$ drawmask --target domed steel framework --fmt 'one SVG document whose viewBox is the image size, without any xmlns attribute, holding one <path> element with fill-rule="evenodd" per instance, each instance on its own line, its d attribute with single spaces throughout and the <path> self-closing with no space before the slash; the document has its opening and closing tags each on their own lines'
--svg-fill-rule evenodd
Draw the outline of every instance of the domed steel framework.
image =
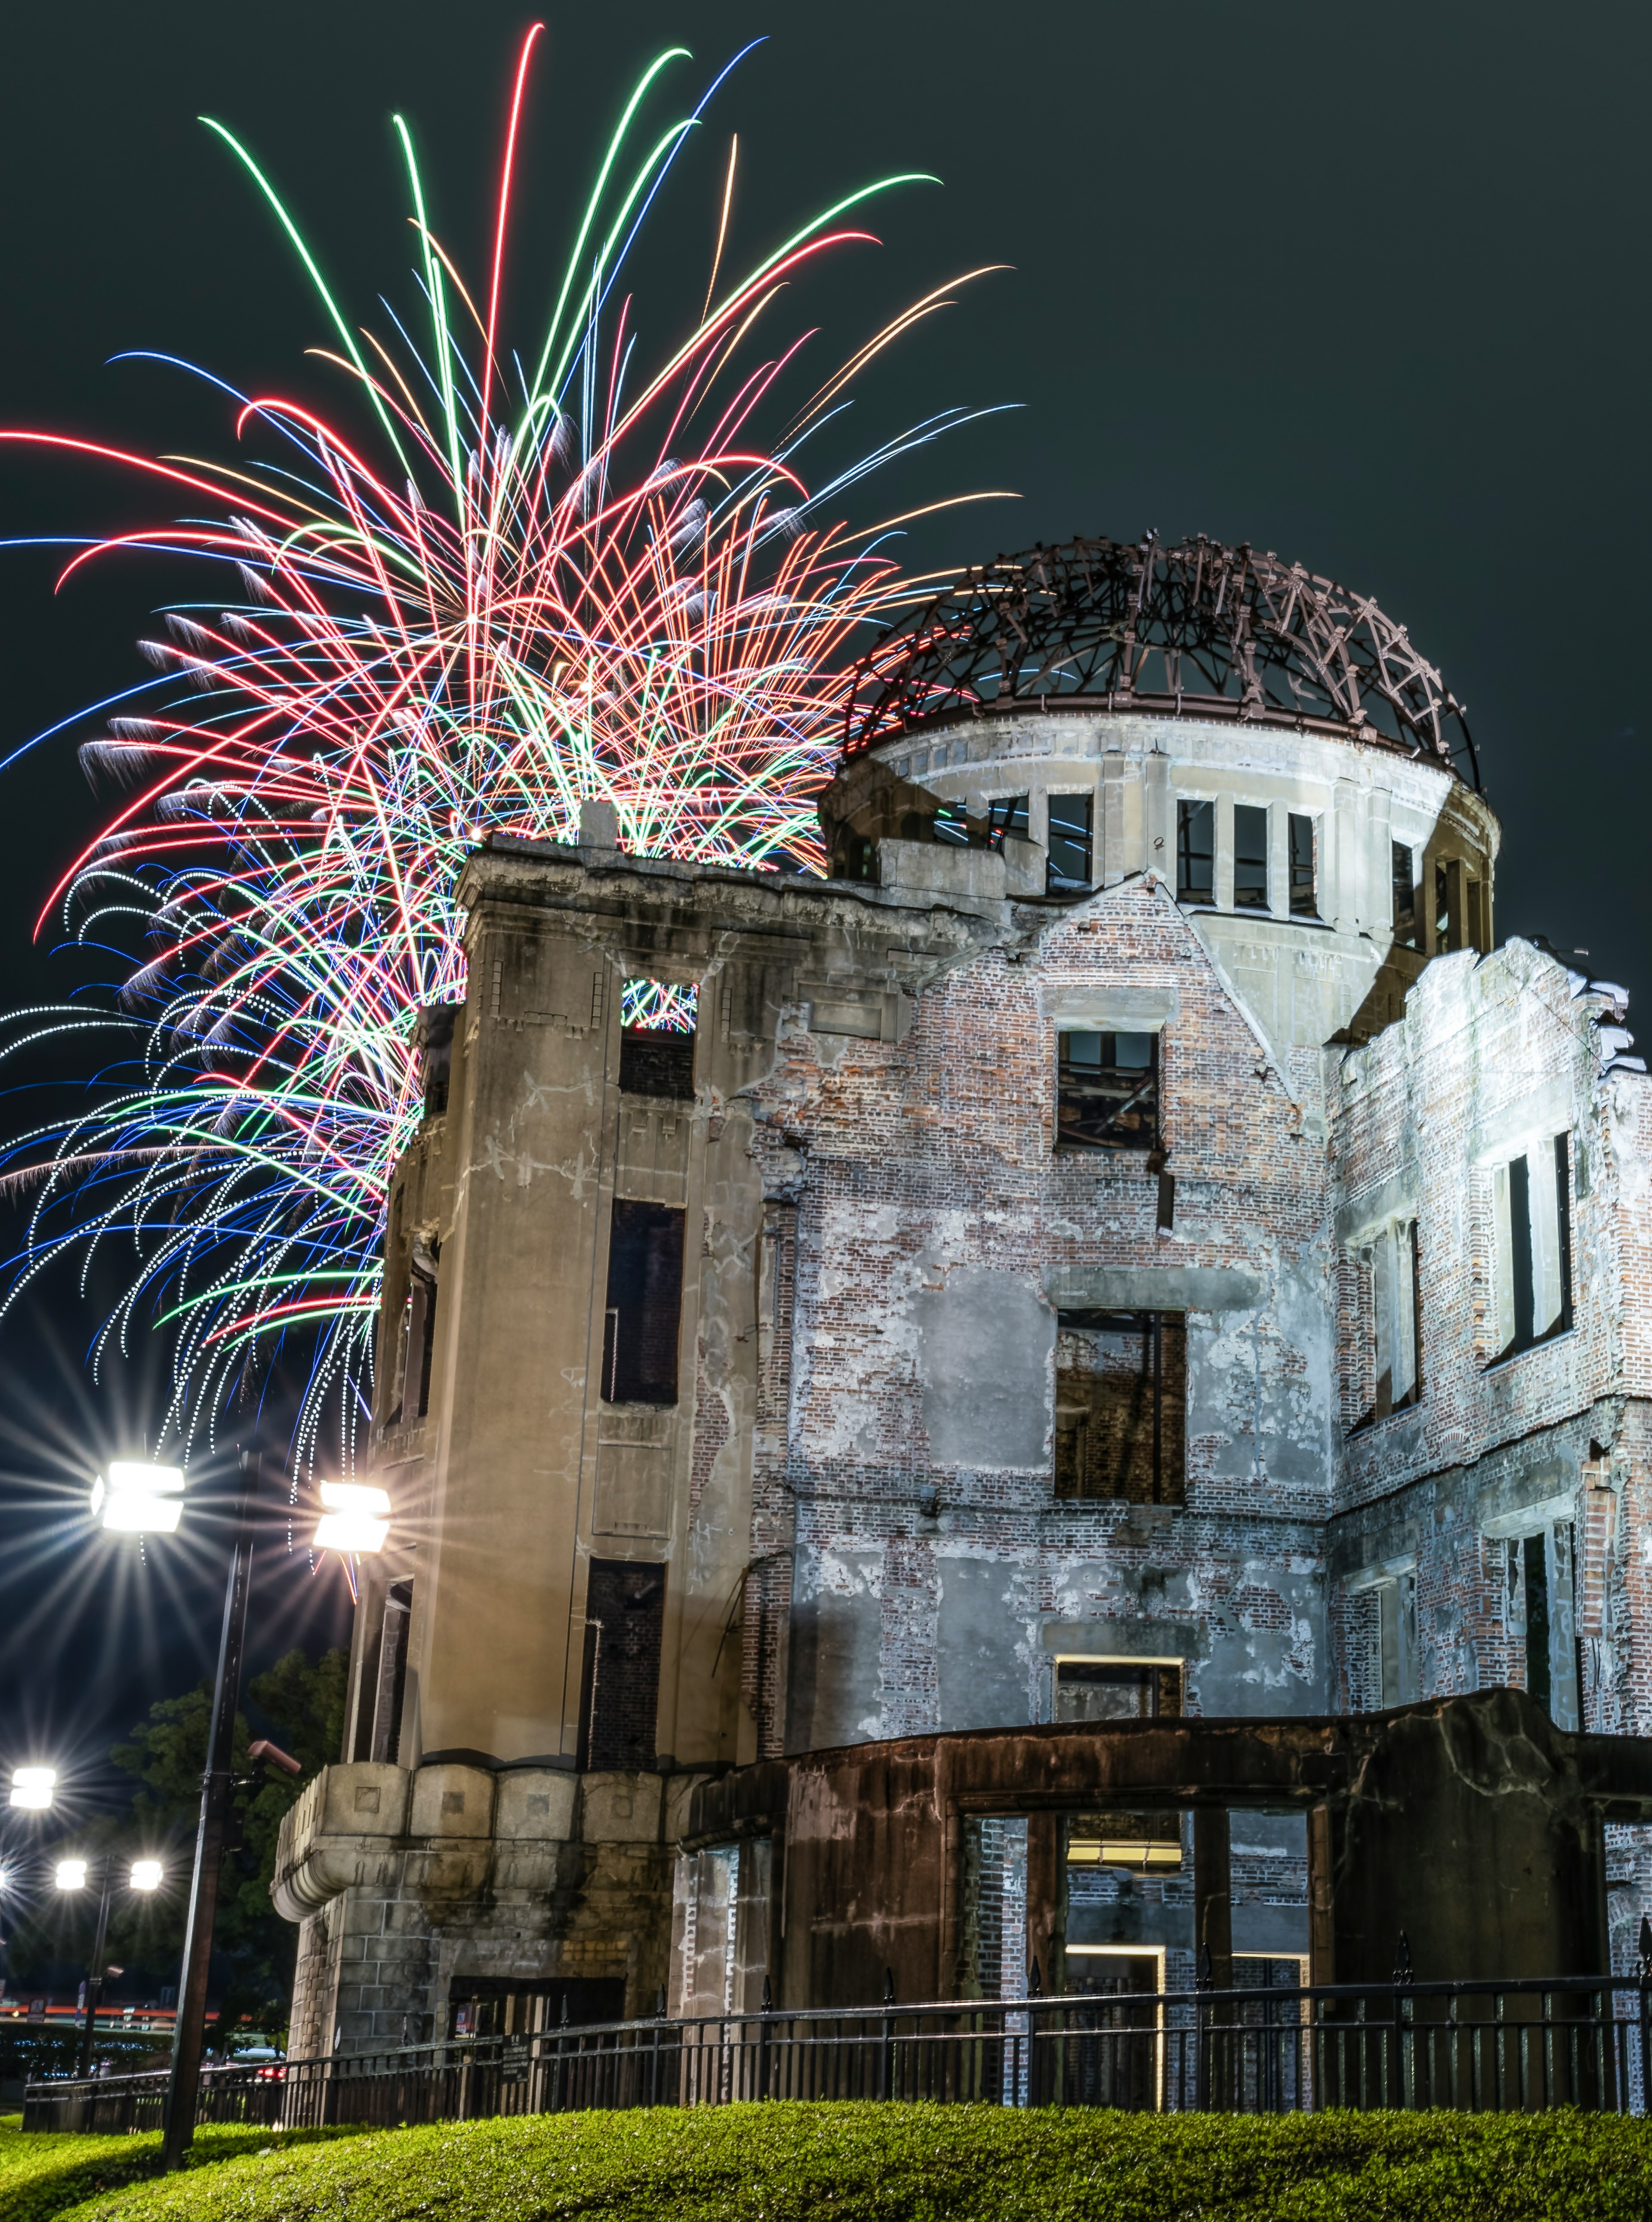
<svg viewBox="0 0 1652 2222">
<path fill-rule="evenodd" d="M 1212 715 L 1325 730 L 1436 760 L 1479 790 L 1479 767 L 1462 709 L 1394 623 L 1371 601 L 1273 556 L 1197 537 L 1166 549 L 1151 535 L 1138 544 L 1083 538 L 974 568 L 878 643 L 858 666 L 846 717 L 847 756 L 958 711 L 1057 706 L 1068 697 L 1164 714 Z"/>
</svg>

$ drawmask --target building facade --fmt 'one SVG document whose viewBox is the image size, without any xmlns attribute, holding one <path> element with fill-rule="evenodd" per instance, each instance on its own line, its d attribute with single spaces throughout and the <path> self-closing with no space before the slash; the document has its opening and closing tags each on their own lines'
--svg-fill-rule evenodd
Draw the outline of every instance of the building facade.
<svg viewBox="0 0 1652 2222">
<path fill-rule="evenodd" d="M 1171 551 L 1089 542 L 974 574 L 867 660 L 822 823 L 829 877 L 694 867 L 623 853 L 607 809 L 589 805 L 577 849 L 493 837 L 465 866 L 468 999 L 421 1019 L 427 1115 L 391 1186 L 372 1453 L 395 1509 L 391 1551 L 362 1572 L 346 1748 L 288 1820 L 276 1899 L 302 1926 L 293 2051 L 654 2010 L 754 2004 L 774 1958 L 779 1825 L 735 1827 L 743 1772 L 847 1747 L 1069 1726 L 1074 1744 L 1191 1721 L 1331 1721 L 1511 1686 L 1564 1734 L 1639 1736 L 1652 1723 L 1647 1417 L 1652 1385 L 1652 1107 L 1618 989 L 1492 927 L 1499 836 L 1458 707 L 1380 612 L 1270 559 L 1197 542 Z M 1165 1797 L 967 1813 L 950 1853 L 961 1912 L 936 1983 L 1012 1996 L 1043 1936 L 1067 1985 L 1191 1981 L 1201 1941 L 1267 1980 L 1311 1963 L 1312 1813 L 1291 1796 L 1223 1798 L 1219 1831 L 1173 1768 Z M 1605 1827 L 1604 1949 L 1625 1962 L 1652 1884 L 1643 1830 Z"/>
</svg>

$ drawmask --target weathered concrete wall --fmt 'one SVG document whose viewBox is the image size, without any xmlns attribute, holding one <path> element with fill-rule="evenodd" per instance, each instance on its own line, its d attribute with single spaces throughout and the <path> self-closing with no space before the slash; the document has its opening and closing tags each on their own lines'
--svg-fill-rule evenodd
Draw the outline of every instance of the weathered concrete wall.
<svg viewBox="0 0 1652 2222">
<path fill-rule="evenodd" d="M 1652 1750 L 1640 1740 L 1566 1736 L 1518 1691 L 1490 1691 L 1364 1718 L 1152 1723 L 895 1740 L 760 1764 L 707 1783 L 694 1795 L 688 1844 L 770 1840 L 776 1882 L 769 1931 L 779 2003 L 873 2003 L 889 1968 L 904 2000 L 972 1994 L 979 1942 L 963 1900 L 971 1816 L 1026 1816 L 1029 1836 L 1025 1949 L 1061 1979 L 1060 1924 L 1073 1913 L 1055 1902 L 1054 1862 L 1040 1865 L 1034 1840 L 1062 1817 L 1182 1807 L 1194 1815 L 1192 1870 L 1155 1920 L 1136 1917 L 1136 1935 L 1191 1951 L 1206 1904 L 1219 1898 L 1221 1933 L 1240 1949 L 1294 1952 L 1302 1926 L 1236 1933 L 1235 1912 L 1255 1903 L 1257 1869 L 1292 1856 L 1284 1830 L 1255 1842 L 1282 1808 L 1325 1815 L 1317 1897 L 1323 1910 L 1312 1943 L 1315 1980 L 1387 1982 L 1404 1929 L 1417 1975 L 1441 1980 L 1601 1970 L 1606 1944 L 1600 1830 L 1605 1813 L 1652 1815 Z M 1216 1865 L 1199 1872 L 1200 1814 L 1217 1823 L 1203 1832 Z"/>
<path fill-rule="evenodd" d="M 673 1859 L 697 1776 L 605 1775 L 521 1768 L 503 1774 L 447 1763 L 418 1768 L 348 1763 L 328 1768 L 310 1785 L 282 1825 L 273 1892 L 278 1911 L 302 1924 L 290 2044 L 291 2052 L 356 2051 L 447 2034 L 449 2000 L 467 1979 L 610 1978 L 623 1981 L 628 2014 L 649 2012 L 668 1967 Z"/>
</svg>

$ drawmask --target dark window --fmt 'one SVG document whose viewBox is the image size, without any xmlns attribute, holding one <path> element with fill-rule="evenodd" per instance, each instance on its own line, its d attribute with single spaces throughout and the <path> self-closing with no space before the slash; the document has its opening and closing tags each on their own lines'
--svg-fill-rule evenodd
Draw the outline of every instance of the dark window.
<svg viewBox="0 0 1652 2222">
<path fill-rule="evenodd" d="M 595 1560 L 590 1561 L 578 1766 L 582 1769 L 635 1771 L 653 1767 L 661 1653 L 666 1569 L 658 1564 Z"/>
<path fill-rule="evenodd" d="M 1517 1547 L 1521 1553 L 1526 1636 L 1526 1687 L 1529 1695 L 1547 1710 L 1549 1707 L 1551 1691 L 1549 1588 L 1545 1535 L 1540 1533 L 1526 1536 Z"/>
<path fill-rule="evenodd" d="M 403 1314 L 397 1363 L 400 1379 L 395 1403 L 387 1416 L 386 1426 L 410 1425 L 428 1415 L 433 1370 L 438 1287 L 439 1243 L 432 1237 L 416 1235 L 413 1240 L 409 1290 Z"/>
<path fill-rule="evenodd" d="M 1234 907 L 1267 910 L 1269 907 L 1268 883 L 1268 811 L 1263 807 L 1236 805 L 1234 811 Z"/>
<path fill-rule="evenodd" d="M 968 815 L 963 807 L 942 805 L 936 812 L 932 823 L 932 838 L 939 844 L 968 847 L 969 843 Z"/>
<path fill-rule="evenodd" d="M 1158 1135 L 1159 1039 L 1155 1033 L 1119 1033 L 1063 1030 L 1058 1033 L 1057 1141 L 1095 1147 L 1152 1149 Z"/>
<path fill-rule="evenodd" d="M 1056 1497 L 1181 1504 L 1185 1493 L 1186 1381 L 1186 1321 L 1182 1313 L 1063 1312 L 1060 1314 L 1056 1381 L 1054 1486 Z"/>
<path fill-rule="evenodd" d="M 987 805 L 988 845 L 994 850 L 1000 850 L 1006 837 L 1024 840 L 1030 840 L 1029 796 L 1022 794 L 995 799 Z"/>
<path fill-rule="evenodd" d="M 1056 1662 L 1054 1718 L 1059 1721 L 1101 1721 L 1182 1716 L 1181 1666 L 1152 1662 L 1066 1660 Z M 1180 1866 L 1180 1831 L 1173 1818 L 1147 1830 L 1138 1826 L 1142 1817 L 1119 1815 L 1101 1822 L 1095 1836 L 1129 1841 L 1141 1836 L 1165 1849 L 1153 1865 Z M 1087 1826 L 1075 1822 L 1069 1834 L 1069 1858 L 1079 1853 L 1075 1864 L 1085 1863 L 1080 1844 L 1089 1846 L 1091 1859 L 1100 1859 L 1101 1848 Z"/>
<path fill-rule="evenodd" d="M 832 877 L 870 883 L 875 878 L 875 851 L 873 841 L 869 836 L 847 832 L 841 836 L 833 855 Z"/>
<path fill-rule="evenodd" d="M 1435 891 L 1435 934 L 1436 949 L 1442 951 L 1451 948 L 1450 925 L 1449 878 L 1446 865 L 1436 864 L 1434 874 Z"/>
<path fill-rule="evenodd" d="M 1054 894 L 1089 892 L 1092 882 L 1093 794 L 1050 794 L 1048 799 L 1048 832 L 1047 889 Z"/>
<path fill-rule="evenodd" d="M 620 1088 L 625 1093 L 657 1098 L 687 1100 L 693 1098 L 695 1036 L 692 1033 L 629 1026 L 623 1030 L 621 1042 Z"/>
<path fill-rule="evenodd" d="M 621 2020 L 624 2018 L 625 1985 L 623 1977 L 580 1977 L 535 1980 L 523 1976 L 496 1977 L 454 1975 L 450 1982 L 448 2036 L 520 2036 L 555 2030 L 564 2023 L 575 2025 Z"/>
<path fill-rule="evenodd" d="M 1292 813 L 1288 818 L 1289 878 L 1289 906 L 1292 915 L 1313 917 L 1317 915 L 1317 900 L 1314 820 L 1309 816 Z"/>
<path fill-rule="evenodd" d="M 378 1651 L 370 1747 L 365 1756 L 379 1762 L 397 1763 L 398 1757 L 404 1697 L 413 1585 L 410 1579 L 391 1583 L 387 1591 Z"/>
<path fill-rule="evenodd" d="M 601 1395 L 610 1403 L 674 1404 L 678 1398 L 678 1349 L 680 1320 L 685 1215 L 681 1208 L 616 1198 L 612 1207 Z"/>
<path fill-rule="evenodd" d="M 1573 1328 L 1571 1200 L 1572 1178 L 1568 1139 L 1563 1133 L 1511 1160 L 1505 1169 L 1507 1220 L 1498 1226 L 1497 1239 L 1507 1245 L 1508 1280 L 1499 1301 L 1500 1323 L 1509 1334 L 1498 1357 L 1508 1357 Z M 1553 1148 L 1552 1182 L 1546 1159 Z"/>
<path fill-rule="evenodd" d="M 1413 851 L 1408 845 L 1395 842 L 1391 844 L 1393 923 L 1394 938 L 1400 945 L 1415 948 L 1417 945 L 1417 928 L 1416 890 L 1413 875 Z"/>
<path fill-rule="evenodd" d="M 1214 902 L 1214 805 L 1209 801 L 1181 801 L 1178 807 L 1178 900 L 1186 902 L 1209 904 Z"/>
</svg>

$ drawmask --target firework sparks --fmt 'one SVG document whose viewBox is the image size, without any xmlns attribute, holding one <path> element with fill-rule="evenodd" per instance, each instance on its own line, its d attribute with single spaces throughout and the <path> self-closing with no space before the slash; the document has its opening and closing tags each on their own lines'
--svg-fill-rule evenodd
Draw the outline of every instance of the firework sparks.
<svg viewBox="0 0 1652 2222">
<path fill-rule="evenodd" d="M 352 328 L 276 189 L 228 130 L 212 123 L 256 183 L 310 277 L 342 351 L 326 351 L 366 408 L 365 441 L 280 396 L 236 397 L 237 463 L 144 457 L 56 436 L 5 433 L 116 462 L 187 494 L 208 513 L 96 543 L 68 567 L 128 549 L 222 561 L 240 581 L 232 606 L 176 611 L 144 652 L 159 673 L 82 752 L 91 772 L 124 788 L 120 807 L 54 893 L 83 936 L 105 935 L 139 912 L 151 951 L 97 1023 L 140 1030 L 141 1078 L 77 1122 L 17 1139 L 5 1177 L 38 1189 L 10 1301 L 57 1257 L 135 1236 L 143 1263 L 103 1339 L 147 1321 L 176 1335 L 172 1428 L 188 1439 L 285 1336 L 306 1335 L 310 1370 L 295 1452 L 310 1457 L 324 1423 L 347 1462 L 369 1397 L 386 1180 L 421 1115 L 415 1027 L 421 1007 L 462 1000 L 466 979 L 454 887 L 466 851 L 490 833 L 573 839 L 584 801 L 610 803 L 627 851 L 754 868 L 818 869 L 812 798 L 829 770 L 849 655 L 911 594 L 873 528 L 853 532 L 833 512 L 866 473 L 965 420 L 961 411 L 934 417 L 816 486 L 804 478 L 805 445 L 839 407 L 844 386 L 893 339 L 952 299 L 948 287 L 912 304 L 801 402 L 804 341 L 768 342 L 779 297 L 825 254 L 871 236 L 851 220 L 892 178 L 829 209 L 732 282 L 723 280 L 736 164 L 730 147 L 705 311 L 689 336 L 648 366 L 619 279 L 637 231 L 706 104 L 649 141 L 641 119 L 677 48 L 645 71 L 602 162 L 529 375 L 501 339 L 512 175 L 538 27 L 514 75 L 484 307 L 431 230 L 410 133 L 395 119 L 412 205 L 420 317 L 385 342 Z M 627 982 L 626 1024 L 692 1025 L 680 995 Z M 17 1040 L 89 1021 L 79 1013 L 21 1014 Z"/>
</svg>

